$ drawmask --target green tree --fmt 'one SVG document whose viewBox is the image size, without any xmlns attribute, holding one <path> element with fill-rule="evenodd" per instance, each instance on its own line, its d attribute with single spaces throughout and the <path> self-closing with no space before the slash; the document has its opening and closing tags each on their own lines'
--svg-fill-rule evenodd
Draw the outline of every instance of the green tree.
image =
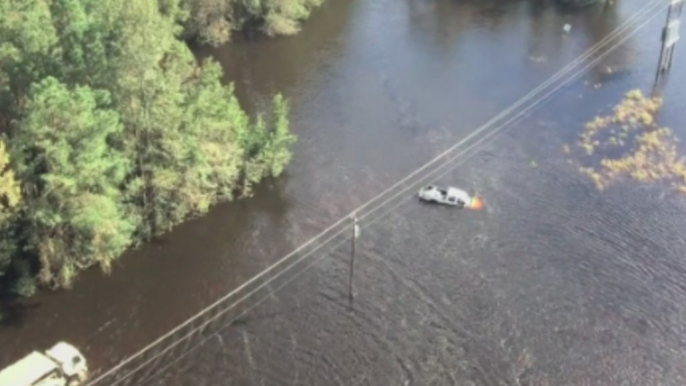
<svg viewBox="0 0 686 386">
<path fill-rule="evenodd" d="M 9 155 L 4 141 L 0 139 L 0 226 L 6 225 L 13 215 L 21 199 L 21 194 L 19 186 L 16 180 L 14 172 L 9 166 Z"/>
<path fill-rule="evenodd" d="M 278 93 L 273 99 L 271 118 L 267 124 L 260 116 L 251 132 L 242 139 L 246 150 L 243 176 L 243 193 L 248 196 L 251 191 L 251 186 L 266 177 L 277 177 L 282 173 L 285 166 L 290 160 L 291 156 L 290 148 L 297 138 L 289 130 L 288 114 L 289 110 L 287 101 Z"/>
<path fill-rule="evenodd" d="M 31 88 L 25 108 L 25 117 L 18 125 L 12 144 L 12 153 L 17 165 L 17 172 L 24 186 L 25 233 L 29 248 L 37 255 L 41 264 L 40 279 L 44 284 L 69 287 L 77 270 L 96 264 L 108 270 L 112 260 L 119 256 L 131 242 L 131 235 L 136 225 L 135 218 L 125 211 L 119 200 L 119 188 L 126 177 L 129 166 L 125 156 L 108 145 L 110 138 L 122 130 L 117 113 L 109 108 L 109 95 L 103 91 L 94 91 L 87 87 L 78 87 L 72 90 L 53 78 L 47 78 Z"/>
<path fill-rule="evenodd" d="M 180 128 L 186 138 L 192 138 L 192 145 L 187 149 L 186 164 L 195 165 L 185 181 L 182 191 L 191 192 L 188 197 L 196 196 L 200 200 L 190 200 L 192 211 L 206 211 L 209 205 L 216 202 L 231 199 L 241 172 L 244 150 L 241 145 L 240 139 L 248 135 L 252 127 L 250 119 L 241 108 L 234 95 L 232 86 L 225 86 L 221 84 L 222 73 L 221 68 L 217 63 L 207 60 L 197 72 L 197 76 L 187 83 L 184 104 L 184 116 Z"/>
<path fill-rule="evenodd" d="M 0 276 L 3 275 L 11 260 L 15 245 L 11 230 L 12 222 L 14 218 L 21 199 L 21 194 L 19 185 L 15 178 L 14 172 L 9 166 L 9 155 L 4 141 L 0 141 L 0 238 Z"/>
<path fill-rule="evenodd" d="M 290 132 L 288 116 L 289 116 L 289 109 L 288 104 L 281 94 L 277 94 L 274 98 L 271 125 L 265 145 L 266 148 L 265 155 L 270 177 L 277 177 L 283 172 L 285 165 L 287 165 L 291 158 L 291 146 L 296 141 L 296 137 Z"/>
<path fill-rule="evenodd" d="M 5 118 L 0 123 L 6 126 L 7 122 L 14 117 L 18 110 L 18 106 L 30 84 L 44 75 L 47 64 L 45 59 L 53 56 L 53 48 L 56 41 L 56 35 L 52 26 L 48 2 L 39 0 L 0 0 L 0 118 Z"/>
</svg>

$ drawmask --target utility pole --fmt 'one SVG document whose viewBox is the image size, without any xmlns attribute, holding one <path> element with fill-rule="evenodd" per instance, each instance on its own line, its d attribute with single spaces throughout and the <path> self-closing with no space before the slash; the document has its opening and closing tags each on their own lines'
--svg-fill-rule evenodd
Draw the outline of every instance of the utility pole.
<svg viewBox="0 0 686 386">
<path fill-rule="evenodd" d="M 676 43 L 679 40 L 680 18 L 682 12 L 684 0 L 670 0 L 670 4 L 667 11 L 667 17 L 665 26 L 662 31 L 662 45 L 656 77 L 656 82 L 658 82 L 662 75 L 670 70 L 673 58 Z"/>
<path fill-rule="evenodd" d="M 359 237 L 360 231 L 356 214 L 352 215 L 353 224 L 352 228 L 351 249 L 350 267 L 349 278 L 349 301 L 351 306 L 352 306 L 354 298 L 353 284 L 354 268 L 354 262 L 356 254 L 356 239 Z"/>
</svg>

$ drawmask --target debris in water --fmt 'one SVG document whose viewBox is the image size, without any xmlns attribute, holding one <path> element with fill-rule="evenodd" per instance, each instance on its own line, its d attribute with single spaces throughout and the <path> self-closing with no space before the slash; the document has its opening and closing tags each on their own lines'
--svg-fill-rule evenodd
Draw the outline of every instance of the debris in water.
<svg viewBox="0 0 686 386">
<path fill-rule="evenodd" d="M 571 26 L 571 25 L 567 23 L 563 26 L 563 30 L 567 33 L 569 33 L 570 32 L 572 27 Z"/>
<path fill-rule="evenodd" d="M 645 96 L 638 90 L 627 92 L 619 104 L 614 107 L 611 114 L 597 117 L 586 124 L 577 145 L 589 155 L 598 154 L 602 157 L 599 161 L 593 157 L 584 161 L 588 166 L 581 165 L 579 171 L 591 179 L 598 189 L 601 190 L 621 180 L 631 179 L 639 182 L 648 183 L 664 182 L 670 184 L 673 189 L 686 194 L 686 160 L 678 151 L 676 135 L 669 128 L 661 127 L 655 122 L 655 116 L 662 103 L 662 99 L 658 97 Z"/>
</svg>

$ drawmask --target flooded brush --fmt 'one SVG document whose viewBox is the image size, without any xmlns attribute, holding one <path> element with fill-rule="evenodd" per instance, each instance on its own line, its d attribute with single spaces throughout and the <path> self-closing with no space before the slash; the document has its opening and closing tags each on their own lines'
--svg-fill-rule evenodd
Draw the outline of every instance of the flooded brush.
<svg viewBox="0 0 686 386">
<path fill-rule="evenodd" d="M 483 200 L 478 196 L 474 196 L 466 207 L 467 209 L 474 210 L 479 210 L 483 209 L 484 203 L 483 205 Z"/>
</svg>

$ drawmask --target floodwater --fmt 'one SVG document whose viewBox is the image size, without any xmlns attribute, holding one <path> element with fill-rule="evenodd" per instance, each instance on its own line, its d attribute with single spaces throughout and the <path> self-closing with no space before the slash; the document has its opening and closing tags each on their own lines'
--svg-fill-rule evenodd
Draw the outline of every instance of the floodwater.
<svg viewBox="0 0 686 386">
<path fill-rule="evenodd" d="M 240 38 L 226 47 L 197 53 L 220 60 L 246 108 L 253 112 L 265 107 L 274 91 L 282 91 L 292 104 L 292 127 L 300 139 L 285 177 L 261 185 L 254 198 L 224 205 L 175 229 L 168 236 L 127 254 L 108 277 L 94 270 L 85 274 L 72 291 L 44 294 L 14 307 L 9 323 L 0 330 L 0 359 L 4 365 L 26 353 L 64 339 L 82 348 L 92 367 L 96 385 L 683 385 L 686 379 L 686 237 L 686 200 L 662 187 L 624 183 L 600 193 L 580 175 L 561 147 L 574 140 L 584 121 L 609 108 L 630 88 L 652 89 L 664 12 L 652 8 L 635 23 L 651 20 L 637 34 L 619 33 L 622 45 L 600 51 L 589 60 L 605 55 L 589 68 L 564 74 L 539 108 L 502 128 L 535 98 L 491 126 L 482 126 L 623 24 L 650 2 L 635 0 L 573 12 L 539 1 L 331 0 L 306 23 L 300 36 L 278 39 Z M 411 196 L 423 182 L 457 185 L 482 194 L 487 207 L 479 213 L 422 205 Z M 683 136 L 684 59 L 678 48 L 673 70 L 661 90 L 667 101 L 657 120 Z M 349 220 L 337 221 L 374 197 L 378 199 L 358 212 L 362 230 L 356 246 L 353 305 L 348 302 Z M 449 154 L 446 168 L 441 161 L 391 191 L 384 190 L 462 139 L 467 141 Z M 238 287 L 325 229 L 324 234 L 245 287 Z M 237 287 L 233 294 L 176 331 L 166 333 Z M 161 336 L 159 343 L 131 358 Z"/>
</svg>

